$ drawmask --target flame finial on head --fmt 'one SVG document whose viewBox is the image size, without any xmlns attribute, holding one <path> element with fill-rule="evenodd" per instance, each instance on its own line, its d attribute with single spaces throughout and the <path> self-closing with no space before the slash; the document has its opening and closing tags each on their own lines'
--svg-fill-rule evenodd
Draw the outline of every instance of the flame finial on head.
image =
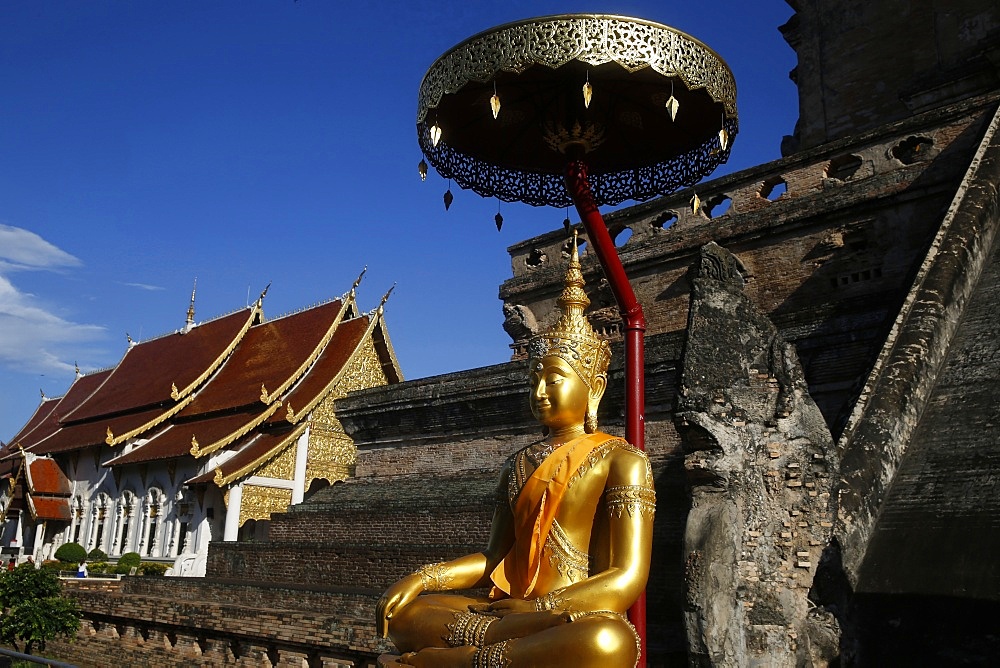
<svg viewBox="0 0 1000 668">
<path fill-rule="evenodd" d="M 561 315 L 558 321 L 551 327 L 532 338 L 529 343 L 528 352 L 532 365 L 543 357 L 552 355 L 560 357 L 572 367 L 589 387 L 593 388 L 594 379 L 606 373 L 611 354 L 609 342 L 597 335 L 584 314 L 590 302 L 584 290 L 585 283 L 580 265 L 576 234 L 574 231 L 572 255 L 564 281 L 564 288 L 557 302 Z"/>
</svg>

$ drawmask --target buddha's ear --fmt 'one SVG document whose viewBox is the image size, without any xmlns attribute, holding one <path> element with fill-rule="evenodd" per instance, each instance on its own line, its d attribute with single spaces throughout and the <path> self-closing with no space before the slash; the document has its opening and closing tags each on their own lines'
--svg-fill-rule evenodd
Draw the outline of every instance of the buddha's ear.
<svg viewBox="0 0 1000 668">
<path fill-rule="evenodd" d="M 596 413 L 596 410 L 602 398 L 607 386 L 607 378 L 605 374 L 600 374 L 593 379 L 589 397 L 588 404 L 592 411 Z"/>
</svg>

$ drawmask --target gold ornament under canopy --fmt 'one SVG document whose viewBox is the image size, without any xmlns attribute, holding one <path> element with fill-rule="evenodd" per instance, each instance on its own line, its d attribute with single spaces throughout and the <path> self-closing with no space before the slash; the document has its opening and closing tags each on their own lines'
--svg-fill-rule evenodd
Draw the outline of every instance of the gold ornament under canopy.
<svg viewBox="0 0 1000 668">
<path fill-rule="evenodd" d="M 417 109 L 417 136 L 426 159 L 441 175 L 483 196 L 538 205 L 567 206 L 573 201 L 563 181 L 567 159 L 584 155 L 596 204 L 617 204 L 628 199 L 642 200 L 693 185 L 727 159 L 738 128 L 735 81 L 728 66 L 712 49 L 687 34 L 651 21 L 612 15 L 581 14 L 544 17 L 512 23 L 480 33 L 446 52 L 429 69 L 420 85 Z"/>
</svg>

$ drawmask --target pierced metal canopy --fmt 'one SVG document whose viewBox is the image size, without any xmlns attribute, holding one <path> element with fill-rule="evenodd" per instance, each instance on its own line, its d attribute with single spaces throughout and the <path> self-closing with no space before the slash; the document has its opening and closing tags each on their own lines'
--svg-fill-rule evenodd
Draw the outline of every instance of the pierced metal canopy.
<svg viewBox="0 0 1000 668">
<path fill-rule="evenodd" d="M 520 21 L 483 32 L 448 51 L 431 66 L 420 85 L 417 115 L 418 138 L 424 155 L 440 174 L 483 196 L 538 205 L 567 206 L 573 202 L 562 179 L 568 160 L 583 156 L 589 167 L 589 178 L 597 204 L 617 204 L 628 199 L 643 200 L 694 184 L 727 159 L 738 128 L 735 81 L 727 65 L 715 52 L 696 39 L 664 25 L 638 19 L 607 15 L 564 15 Z"/>
</svg>

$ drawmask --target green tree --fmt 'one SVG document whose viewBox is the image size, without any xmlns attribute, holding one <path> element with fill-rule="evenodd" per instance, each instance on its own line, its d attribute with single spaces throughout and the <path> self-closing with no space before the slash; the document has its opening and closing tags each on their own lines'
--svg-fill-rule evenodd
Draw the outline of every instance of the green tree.
<svg viewBox="0 0 1000 668">
<path fill-rule="evenodd" d="M 30 654 L 34 648 L 44 651 L 46 642 L 60 635 L 73 637 L 79 629 L 81 613 L 74 601 L 62 595 L 62 587 L 57 577 L 52 573 L 29 564 L 24 564 L 11 571 L 4 571 L 0 576 L 0 641 L 11 645 L 20 652 L 19 643 L 23 643 L 23 652 Z"/>
</svg>

